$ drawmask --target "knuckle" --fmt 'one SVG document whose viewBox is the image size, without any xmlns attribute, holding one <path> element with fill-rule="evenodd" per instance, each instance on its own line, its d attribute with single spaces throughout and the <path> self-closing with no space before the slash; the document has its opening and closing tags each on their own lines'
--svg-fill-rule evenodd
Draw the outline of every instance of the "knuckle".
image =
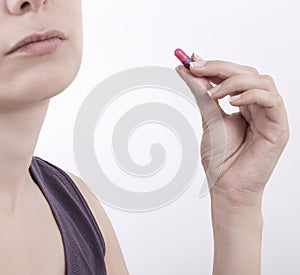
<svg viewBox="0 0 300 275">
<path fill-rule="evenodd" d="M 258 70 L 256 68 L 249 66 L 244 66 L 245 69 L 250 73 L 255 74 L 259 74 Z"/>
<path fill-rule="evenodd" d="M 261 76 L 265 79 L 270 81 L 273 80 L 272 76 L 271 76 L 268 74 L 262 74 Z"/>
<path fill-rule="evenodd" d="M 271 76 L 267 74 L 263 74 L 262 76 L 261 74 L 262 79 L 263 79 L 270 84 L 270 85 L 275 86 L 274 80 L 273 80 L 272 76 Z"/>
<path fill-rule="evenodd" d="M 273 104 L 276 106 L 282 105 L 283 103 L 283 99 L 281 95 L 280 94 L 276 94 L 278 95 L 272 97 L 273 99 Z"/>
<path fill-rule="evenodd" d="M 271 90 L 276 89 L 276 86 L 272 76 L 271 76 L 267 74 L 263 74 L 260 76 L 262 80 L 266 83 L 267 88 Z"/>
<path fill-rule="evenodd" d="M 290 132 L 288 127 L 284 130 L 283 130 L 277 138 L 276 142 L 278 143 L 276 144 L 280 144 L 283 147 L 285 147 L 287 144 L 290 138 Z"/>
</svg>

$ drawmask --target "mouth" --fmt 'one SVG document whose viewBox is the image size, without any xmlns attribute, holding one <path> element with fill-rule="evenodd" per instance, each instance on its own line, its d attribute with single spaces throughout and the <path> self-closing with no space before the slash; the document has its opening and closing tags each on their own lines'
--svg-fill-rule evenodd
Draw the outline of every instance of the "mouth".
<svg viewBox="0 0 300 275">
<path fill-rule="evenodd" d="M 24 38 L 12 46 L 5 54 L 6 55 L 10 55 L 19 52 L 31 55 L 37 55 L 50 53 L 54 51 L 62 42 L 62 41 L 67 39 L 66 35 L 62 32 L 57 30 L 51 30 L 41 34 L 37 33 L 36 34 L 32 34 Z"/>
</svg>

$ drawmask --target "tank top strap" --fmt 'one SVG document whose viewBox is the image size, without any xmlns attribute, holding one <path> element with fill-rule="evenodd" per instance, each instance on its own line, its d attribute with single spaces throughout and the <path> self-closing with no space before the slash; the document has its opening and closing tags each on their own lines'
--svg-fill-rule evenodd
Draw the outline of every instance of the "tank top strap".
<svg viewBox="0 0 300 275">
<path fill-rule="evenodd" d="M 61 234 L 63 242 L 66 261 L 66 267 L 67 275 L 107 275 L 104 259 L 106 248 L 103 236 L 97 223 L 85 199 L 75 183 L 65 171 L 47 161 L 35 156 L 33 156 L 29 169 L 32 178 L 38 186 L 48 202 Z"/>
</svg>

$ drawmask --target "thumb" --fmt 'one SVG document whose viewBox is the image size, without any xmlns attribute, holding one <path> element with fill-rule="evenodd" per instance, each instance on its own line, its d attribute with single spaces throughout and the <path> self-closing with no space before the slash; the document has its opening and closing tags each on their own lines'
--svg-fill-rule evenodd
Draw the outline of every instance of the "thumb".
<svg viewBox="0 0 300 275">
<path fill-rule="evenodd" d="M 187 69 L 181 65 L 176 68 L 177 72 L 180 76 L 186 83 L 190 89 L 194 96 L 202 117 L 203 127 L 208 125 L 204 124 L 212 125 L 221 120 L 226 114 L 222 109 L 218 103 L 218 100 L 213 99 L 209 94 L 208 90 L 212 87 L 209 81 L 204 77 L 196 77 Z"/>
<path fill-rule="evenodd" d="M 206 177 L 205 181 L 201 188 L 200 197 L 205 196 L 216 182 L 221 172 L 226 155 L 226 129 L 224 121 L 224 117 L 227 116 L 219 105 L 217 100 L 213 100 L 207 91 L 211 85 L 207 79 L 195 77 L 190 71 L 183 66 L 178 66 L 176 69 L 177 72 L 186 83 L 194 95 L 202 117 L 203 134 L 201 144 L 201 153 L 202 163 L 204 166 Z"/>
</svg>

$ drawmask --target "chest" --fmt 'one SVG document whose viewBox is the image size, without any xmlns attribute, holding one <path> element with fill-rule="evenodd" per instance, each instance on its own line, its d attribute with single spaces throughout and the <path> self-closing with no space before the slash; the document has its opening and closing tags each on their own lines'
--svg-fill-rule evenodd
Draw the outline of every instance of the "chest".
<svg viewBox="0 0 300 275">
<path fill-rule="evenodd" d="M 23 210 L 22 214 L 15 217 L 0 217 L 0 264 L 1 274 L 13 275 L 17 275 L 21 274 L 26 275 L 65 275 L 65 258 L 63 241 L 57 224 L 49 206 L 46 201 L 38 199 Z"/>
</svg>

